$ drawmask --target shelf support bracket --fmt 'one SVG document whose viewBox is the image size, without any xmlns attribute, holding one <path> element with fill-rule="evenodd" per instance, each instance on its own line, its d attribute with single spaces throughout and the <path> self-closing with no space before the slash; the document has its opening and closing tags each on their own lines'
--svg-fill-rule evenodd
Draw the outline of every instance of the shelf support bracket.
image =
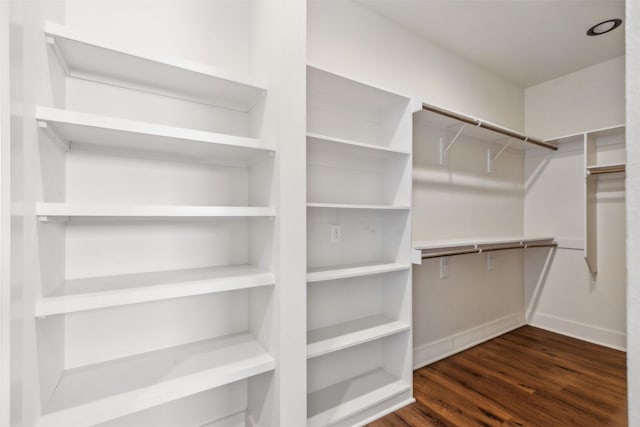
<svg viewBox="0 0 640 427">
<path fill-rule="evenodd" d="M 508 138 L 508 142 L 501 148 L 495 156 L 492 155 L 492 150 L 490 149 L 487 150 L 487 172 L 490 173 L 494 172 L 494 164 L 495 162 L 498 158 L 510 145 L 513 141 L 513 139 L 512 138 Z"/>
<path fill-rule="evenodd" d="M 449 265 L 450 257 L 443 257 L 439 259 L 440 263 L 440 279 L 444 279 L 448 278 L 449 274 Z"/>
<path fill-rule="evenodd" d="M 467 126 L 465 122 L 455 135 L 450 142 L 446 142 L 446 132 L 445 137 L 441 138 L 440 143 L 440 164 L 443 165 L 448 162 L 448 152 L 456 141 L 461 135 Z"/>
<path fill-rule="evenodd" d="M 66 76 L 70 76 L 70 70 L 66 61 L 59 47 L 56 42 L 55 38 L 51 36 L 46 36 L 46 43 L 50 46 L 54 53 L 64 72 Z"/>
<path fill-rule="evenodd" d="M 487 271 L 491 271 L 494 270 L 494 260 L 493 255 L 491 252 L 487 252 L 485 253 L 486 259 L 486 269 Z"/>
<path fill-rule="evenodd" d="M 49 126 L 47 122 L 43 121 L 38 121 L 38 126 L 53 142 L 57 144 L 65 151 L 70 151 L 70 143 L 60 136 L 58 132 L 50 126 Z"/>
</svg>

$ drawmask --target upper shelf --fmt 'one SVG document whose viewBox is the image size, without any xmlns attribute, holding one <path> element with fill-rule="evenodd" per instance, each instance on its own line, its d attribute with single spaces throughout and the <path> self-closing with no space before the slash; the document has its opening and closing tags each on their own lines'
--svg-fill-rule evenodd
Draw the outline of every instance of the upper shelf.
<svg viewBox="0 0 640 427">
<path fill-rule="evenodd" d="M 46 407 L 46 411 L 37 423 L 37 427 L 89 427 L 155 406 L 170 402 L 207 390 L 275 369 L 274 359 L 248 334 L 236 334 L 228 336 L 150 352 L 139 355 L 65 371 Z"/>
<path fill-rule="evenodd" d="M 585 135 L 593 136 L 597 138 L 604 138 L 619 135 L 625 132 L 625 124 L 620 124 L 622 125 L 617 125 L 608 127 L 590 130 L 583 132 L 576 133 L 545 139 L 545 142 L 556 144 L 561 144 L 571 142 L 582 142 Z"/>
<path fill-rule="evenodd" d="M 464 134 L 473 138 L 484 141 L 491 142 L 509 138 L 516 140 L 521 144 L 514 144 L 513 148 L 524 147 L 524 143 L 534 144 L 552 150 L 557 150 L 557 147 L 547 142 L 535 137 L 526 135 L 520 132 L 492 123 L 488 121 L 449 110 L 429 104 L 423 102 L 422 107 L 422 112 L 416 114 L 416 124 L 441 129 L 456 128 L 451 131 L 453 135 L 464 126 Z"/>
<path fill-rule="evenodd" d="M 613 163 L 611 164 L 595 165 L 591 166 L 587 166 L 587 171 L 589 175 L 594 175 L 614 173 L 621 173 L 625 172 L 626 168 L 626 163 Z"/>
<path fill-rule="evenodd" d="M 36 207 L 36 215 L 43 221 L 51 218 L 84 217 L 271 217 L 275 216 L 275 209 L 271 207 L 215 206 L 190 206 L 156 205 L 131 205 L 109 204 L 77 203 L 38 203 Z"/>
<path fill-rule="evenodd" d="M 44 107 L 37 107 L 36 118 L 41 128 L 45 129 L 53 139 L 63 146 L 71 149 L 73 143 L 81 143 L 175 154 L 203 161 L 213 161 L 221 158 L 247 160 L 261 154 L 273 153 L 274 149 L 253 138 L 235 136 L 184 128 L 169 126 L 105 116 Z"/>
<path fill-rule="evenodd" d="M 61 25 L 48 22 L 45 26 L 46 41 L 53 50 L 66 74 L 70 76 L 125 86 L 183 98 L 244 112 L 251 110 L 266 92 L 265 86 L 233 75 L 217 68 L 174 57 L 142 51 L 100 40 L 92 35 L 79 33 Z"/>
</svg>

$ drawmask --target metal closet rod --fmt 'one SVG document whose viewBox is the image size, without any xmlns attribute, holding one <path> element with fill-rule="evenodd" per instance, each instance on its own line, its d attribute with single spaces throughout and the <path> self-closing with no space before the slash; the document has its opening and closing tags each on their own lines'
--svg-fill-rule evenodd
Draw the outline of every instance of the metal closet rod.
<svg viewBox="0 0 640 427">
<path fill-rule="evenodd" d="M 557 243 L 553 243 L 535 244 L 513 245 L 509 246 L 502 246 L 490 248 L 484 248 L 464 249 L 447 251 L 435 252 L 426 254 L 422 254 L 422 259 L 427 259 L 459 255 L 478 253 L 491 252 L 504 250 L 519 249 L 537 248 L 554 247 L 558 247 Z"/>
<path fill-rule="evenodd" d="M 493 124 L 448 110 L 433 105 L 422 103 L 422 109 L 439 114 L 465 123 L 484 128 L 488 130 L 533 144 L 552 150 L 557 150 L 556 146 L 546 143 L 538 138 L 530 137 L 518 132 L 498 126 Z"/>
</svg>

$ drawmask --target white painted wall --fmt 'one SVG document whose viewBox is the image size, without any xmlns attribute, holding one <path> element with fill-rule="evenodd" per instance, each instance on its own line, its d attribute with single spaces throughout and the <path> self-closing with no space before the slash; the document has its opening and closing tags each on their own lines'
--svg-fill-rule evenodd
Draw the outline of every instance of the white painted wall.
<svg viewBox="0 0 640 427">
<path fill-rule="evenodd" d="M 525 131 L 541 138 L 552 138 L 590 130 L 623 124 L 625 120 L 624 111 L 625 83 L 625 58 L 622 56 L 570 74 L 525 89 Z"/>
<path fill-rule="evenodd" d="M 528 314 L 531 324 L 617 348 L 625 349 L 625 235 L 625 188 L 623 176 L 598 177 L 597 206 L 598 250 L 598 275 L 592 275 L 587 267 L 582 250 L 558 249 L 550 265 L 545 269 L 546 258 L 540 255 L 527 258 L 525 279 Z M 525 94 L 525 132 L 546 138 L 555 137 L 616 125 L 624 123 L 624 56 L 526 89 Z M 535 149 L 528 151 L 525 166 L 525 234 L 548 233 L 564 240 L 569 239 L 579 246 L 584 245 L 584 165 L 582 136 L 564 143 L 556 153 Z M 617 145 L 609 147 L 621 152 L 625 148 Z"/>
<path fill-rule="evenodd" d="M 456 110 L 516 129 L 524 128 L 524 90 L 515 84 L 451 53 L 384 18 L 361 5 L 348 1 L 325 1 L 311 0 L 308 7 L 308 57 L 311 64 L 413 96 L 423 97 L 425 101 Z M 437 164 L 437 132 L 414 124 L 413 240 L 477 236 L 513 235 L 522 233 L 523 169 L 523 153 L 509 151 L 501 158 L 495 174 L 486 174 L 486 143 L 463 138 L 451 152 L 452 166 L 444 167 Z M 420 365 L 496 333 L 504 331 L 521 323 L 523 306 L 522 279 L 523 262 L 521 252 L 500 252 L 495 254 L 495 271 L 486 272 L 483 256 L 456 257 L 451 264 L 451 277 L 440 281 L 437 259 L 415 267 L 413 275 L 414 313 L 414 365 Z"/>
<path fill-rule="evenodd" d="M 449 52 L 421 37 L 404 29 L 363 6 L 347 0 L 310 0 L 308 7 L 308 59 L 310 64 L 382 86 L 394 91 L 412 96 L 423 97 L 425 101 L 472 115 L 519 130 L 524 128 L 523 107 L 523 91 L 521 87 Z"/>
<path fill-rule="evenodd" d="M 627 352 L 629 427 L 640 427 L 640 242 L 638 238 L 640 234 L 640 194 L 637 190 L 640 186 L 640 147 L 638 143 L 628 144 L 627 151 L 627 188 L 634 189 L 627 194 L 627 260 Z M 626 69 L 626 112 L 627 134 L 628 141 L 640 141 L 640 81 L 637 77 L 640 73 L 640 0 L 626 0 L 626 54 L 627 58 Z"/>
</svg>

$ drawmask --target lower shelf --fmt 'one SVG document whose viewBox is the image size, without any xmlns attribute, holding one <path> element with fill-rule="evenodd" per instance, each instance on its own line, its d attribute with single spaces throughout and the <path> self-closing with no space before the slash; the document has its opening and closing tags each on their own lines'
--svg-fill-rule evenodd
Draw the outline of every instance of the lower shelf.
<svg viewBox="0 0 640 427">
<path fill-rule="evenodd" d="M 308 414 L 307 427 L 321 427 L 330 425 L 338 422 L 409 390 L 411 385 L 396 378 L 382 369 L 378 369 L 309 394 L 307 398 L 308 406 Z"/>
<path fill-rule="evenodd" d="M 275 285 L 275 277 L 271 272 L 247 265 L 219 267 L 144 273 L 67 280 L 57 291 L 35 302 L 35 316 L 39 317 L 153 301 L 263 286 Z"/>
<path fill-rule="evenodd" d="M 410 329 L 410 325 L 407 323 L 390 319 L 382 315 L 373 315 L 365 318 L 313 330 L 309 331 L 307 337 L 307 358 L 311 358 L 321 356 L 326 354 L 402 332 Z"/>
<path fill-rule="evenodd" d="M 274 358 L 264 350 L 250 334 L 243 333 L 185 345 L 94 365 L 72 369 L 64 372 L 38 423 L 37 427 L 88 427 L 230 383 L 273 370 L 275 366 Z"/>
</svg>

